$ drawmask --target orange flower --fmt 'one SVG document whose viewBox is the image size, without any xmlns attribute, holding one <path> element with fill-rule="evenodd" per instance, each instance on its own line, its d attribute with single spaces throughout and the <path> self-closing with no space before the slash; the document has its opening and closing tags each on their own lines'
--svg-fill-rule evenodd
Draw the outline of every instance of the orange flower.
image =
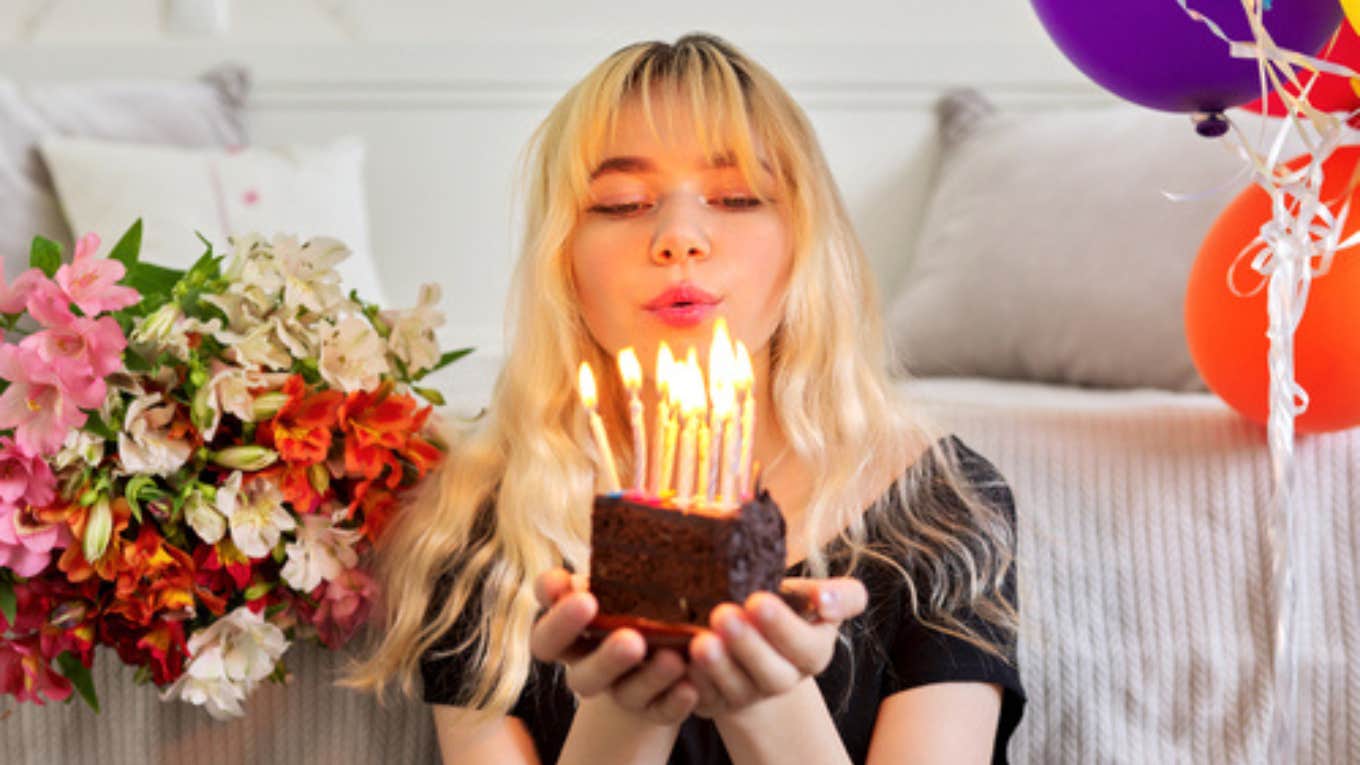
<svg viewBox="0 0 1360 765">
<path fill-rule="evenodd" d="M 310 475 L 314 466 L 292 463 L 274 467 L 262 475 L 268 480 L 276 481 L 285 500 L 299 513 L 312 513 L 318 509 L 325 497 L 325 493 L 317 490 Z"/>
<path fill-rule="evenodd" d="M 344 394 L 338 391 L 319 391 L 306 396 L 306 383 L 299 375 L 288 378 L 282 390 L 289 399 L 262 431 L 286 463 L 309 465 L 325 460 L 332 442 L 332 430 L 336 423 L 337 411 L 344 399 Z"/>
<path fill-rule="evenodd" d="M 78 543 L 68 545 L 58 562 L 58 567 L 71 582 L 82 582 L 96 575 L 101 579 L 111 581 L 117 576 L 122 559 L 123 548 L 131 543 L 121 535 L 128 526 L 132 515 L 130 506 L 124 498 L 116 497 L 109 502 L 113 523 L 109 542 L 102 555 L 94 562 L 87 561 L 82 551 L 82 545 Z M 64 515 L 75 540 L 84 539 L 84 533 L 91 509 L 73 501 L 65 505 L 42 510 L 43 514 Z"/>
<path fill-rule="evenodd" d="M 115 585 L 114 601 L 107 611 L 120 614 L 130 621 L 144 625 L 148 624 L 154 615 L 161 612 L 192 615 L 194 608 L 194 565 L 188 554 L 169 544 L 149 525 L 143 525 L 136 541 L 123 547 Z"/>
<path fill-rule="evenodd" d="M 395 475 L 389 477 L 389 485 L 395 486 L 400 479 L 401 467 L 394 454 L 406 449 L 409 439 L 422 427 L 430 412 L 430 408 L 418 411 L 418 405 L 412 397 L 392 393 L 392 383 L 387 381 L 374 391 L 356 391 L 348 395 L 340 411 L 340 425 L 345 433 L 345 471 L 352 476 L 360 476 L 371 480 L 381 475 L 384 468 L 390 467 Z"/>
</svg>

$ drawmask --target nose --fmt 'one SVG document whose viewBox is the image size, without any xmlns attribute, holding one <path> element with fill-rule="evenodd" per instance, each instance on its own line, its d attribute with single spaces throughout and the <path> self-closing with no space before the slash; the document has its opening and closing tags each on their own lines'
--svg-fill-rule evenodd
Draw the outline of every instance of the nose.
<svg viewBox="0 0 1360 765">
<path fill-rule="evenodd" d="M 708 238 L 699 220 L 699 212 L 683 209 L 684 205 L 670 204 L 658 218 L 657 226 L 651 245 L 651 256 L 653 261 L 661 266 L 682 261 L 690 258 L 703 259 L 710 254 L 711 246 Z"/>
</svg>

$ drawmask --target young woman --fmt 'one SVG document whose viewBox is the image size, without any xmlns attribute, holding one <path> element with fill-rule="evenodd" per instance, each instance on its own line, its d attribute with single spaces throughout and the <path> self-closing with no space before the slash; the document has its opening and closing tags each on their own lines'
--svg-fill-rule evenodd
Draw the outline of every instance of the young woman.
<svg viewBox="0 0 1360 765">
<path fill-rule="evenodd" d="M 693 34 L 673 43 L 639 43 L 612 54 L 561 99 L 534 136 L 525 241 L 513 292 L 514 331 L 487 417 L 452 436 L 446 465 L 384 538 L 385 616 L 374 651 L 350 673 L 349 684 L 381 691 L 393 680 L 410 695 L 420 674 L 446 763 L 1001 762 L 1024 703 L 1015 657 L 1014 508 L 1008 487 L 992 465 L 953 435 L 943 435 L 894 387 L 867 265 L 816 139 L 802 111 L 770 74 L 721 39 Z M 688 662 L 673 650 L 648 653 L 638 632 L 619 629 L 592 652 L 572 649 L 597 607 L 583 575 L 588 564 L 591 497 L 602 490 L 574 382 L 582 359 L 601 371 L 600 409 L 620 461 L 632 461 L 624 390 L 613 373 L 616 353 L 628 345 L 650 360 L 662 340 L 681 352 L 693 345 L 704 360 L 717 316 L 752 350 L 758 417 L 753 452 L 788 523 L 788 583 L 820 602 L 820 622 L 807 624 L 770 593 L 714 609 L 710 629 L 692 640 Z M 649 413 L 656 402 L 651 382 L 643 386 Z"/>
</svg>

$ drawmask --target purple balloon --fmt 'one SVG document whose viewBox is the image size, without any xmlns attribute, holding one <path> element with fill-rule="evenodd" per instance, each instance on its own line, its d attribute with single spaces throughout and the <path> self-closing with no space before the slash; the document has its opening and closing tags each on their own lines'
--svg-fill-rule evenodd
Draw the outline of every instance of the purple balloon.
<svg viewBox="0 0 1360 765">
<path fill-rule="evenodd" d="M 1216 113 L 1261 97 L 1256 60 L 1231 58 L 1228 44 L 1214 34 L 1207 25 L 1191 18 L 1176 0 L 1031 0 L 1038 16 L 1055 43 L 1079 69 L 1098 84 L 1121 97 L 1148 107 L 1167 111 Z M 1313 56 L 1339 26 L 1343 13 L 1339 0 L 1268 0 L 1262 18 L 1276 45 Z M 1251 41 L 1251 35 L 1242 0 L 1187 0 L 1188 7 L 1214 21 L 1232 41 Z"/>
</svg>

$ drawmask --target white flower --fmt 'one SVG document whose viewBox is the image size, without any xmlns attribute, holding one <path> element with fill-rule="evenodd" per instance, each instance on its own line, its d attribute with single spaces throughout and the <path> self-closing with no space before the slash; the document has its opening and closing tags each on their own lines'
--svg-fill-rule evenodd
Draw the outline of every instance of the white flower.
<svg viewBox="0 0 1360 765">
<path fill-rule="evenodd" d="M 254 390 L 265 388 L 272 390 L 282 387 L 289 376 L 285 373 L 270 373 L 222 364 L 216 365 L 212 377 L 196 398 L 195 405 L 203 407 L 206 411 L 202 413 L 203 422 L 196 418 L 195 422 L 201 425 L 204 441 L 210 441 L 214 436 L 223 412 L 231 414 L 242 422 L 254 421 Z"/>
<path fill-rule="evenodd" d="M 295 236 L 276 236 L 272 244 L 279 271 L 283 278 L 284 304 L 289 315 L 296 315 L 302 308 L 313 314 L 330 314 L 344 298 L 340 284 L 341 280 L 335 266 L 350 256 L 350 251 L 341 241 L 328 237 L 315 237 L 299 246 Z"/>
<path fill-rule="evenodd" d="M 209 502 L 201 491 L 195 490 L 188 496 L 184 507 L 185 519 L 198 536 L 207 544 L 215 544 L 222 539 L 226 530 L 226 518 L 235 510 L 242 477 L 241 471 L 234 471 L 223 484 L 217 487 L 214 502 Z"/>
<path fill-rule="evenodd" d="M 190 659 L 182 676 L 162 694 L 163 701 L 176 697 L 205 708 L 216 720 L 242 716 L 241 704 L 257 684 L 271 673 L 288 646 L 287 638 L 281 630 L 247 607 L 242 606 L 190 636 L 187 645 Z"/>
<path fill-rule="evenodd" d="M 381 317 L 390 324 L 391 329 L 388 339 L 388 346 L 392 353 L 405 364 L 407 370 L 412 376 L 434 366 L 440 358 L 439 346 L 435 336 L 435 329 L 445 323 L 444 314 L 434 308 L 440 300 L 440 288 L 434 284 L 423 284 L 420 290 L 418 304 L 413 308 L 403 311 L 384 312 Z"/>
<path fill-rule="evenodd" d="M 204 707 L 213 719 L 224 720 L 244 715 L 241 703 L 246 699 L 247 691 L 243 686 L 227 677 L 220 644 L 214 644 L 204 647 L 195 645 L 195 641 L 201 638 L 207 631 L 198 631 L 189 639 L 188 648 L 192 656 L 183 673 L 161 696 L 162 700 L 169 700 L 177 697 L 189 703 Z"/>
<path fill-rule="evenodd" d="M 342 529 L 333 525 L 330 518 L 324 515 L 312 514 L 303 516 L 295 542 L 286 546 L 287 561 L 281 572 L 282 577 L 293 588 L 305 593 L 309 592 L 322 582 L 332 580 L 345 570 L 357 566 L 357 555 L 353 549 L 360 536 L 357 530 Z"/>
<path fill-rule="evenodd" d="M 175 415 L 175 404 L 163 401 L 160 393 L 138 395 L 128 407 L 123 428 L 119 435 L 119 456 L 125 470 L 135 474 L 169 475 L 183 465 L 192 453 L 191 444 L 182 438 L 173 438 L 168 435 L 168 428 Z"/>
<path fill-rule="evenodd" d="M 60 471 L 77 464 L 95 466 L 104 458 L 104 439 L 87 431 L 77 429 L 69 432 L 60 451 L 52 459 L 52 468 L 56 471 Z"/>
<path fill-rule="evenodd" d="M 365 318 L 352 314 L 347 316 L 336 326 L 323 333 L 319 371 L 322 377 L 329 385 L 347 392 L 374 388 L 379 384 L 382 375 L 390 371 L 387 361 L 383 341 Z"/>
<path fill-rule="evenodd" d="M 218 508 L 229 520 L 231 539 L 241 552 L 252 558 L 259 558 L 269 554 L 278 541 L 282 532 L 292 530 L 297 526 L 293 516 L 284 509 L 282 495 L 273 481 L 266 479 L 258 479 L 250 482 L 228 507 L 219 501 Z"/>
</svg>

